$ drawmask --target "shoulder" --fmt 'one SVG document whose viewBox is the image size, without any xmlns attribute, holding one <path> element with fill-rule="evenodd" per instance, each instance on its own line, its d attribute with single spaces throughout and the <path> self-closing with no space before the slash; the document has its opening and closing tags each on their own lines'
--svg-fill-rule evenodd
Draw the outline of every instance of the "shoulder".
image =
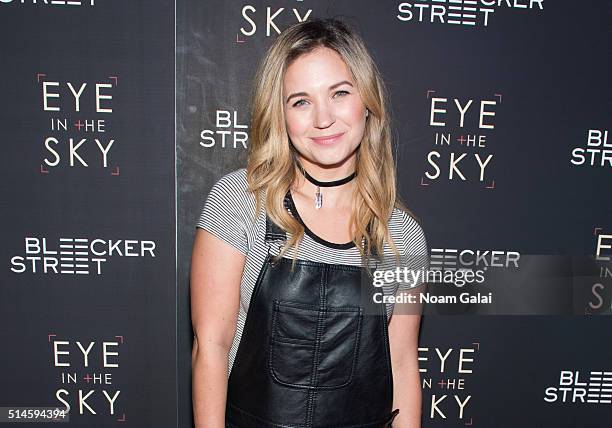
<svg viewBox="0 0 612 428">
<path fill-rule="evenodd" d="M 245 192 L 248 187 L 246 169 L 242 168 L 231 172 L 224 175 L 216 181 L 211 190 L 211 192 Z"/>
<path fill-rule="evenodd" d="M 212 187 L 206 199 L 204 211 L 207 215 L 225 219 L 223 221 L 235 220 L 239 218 L 245 223 L 251 218 L 255 208 L 255 200 L 253 194 L 248 191 L 248 187 L 246 169 L 242 168 L 223 175 L 217 180 Z"/>
<path fill-rule="evenodd" d="M 254 197 L 252 193 L 248 191 L 248 186 L 246 170 L 244 167 L 226 174 L 221 177 L 215 182 L 210 191 L 208 197 L 209 200 L 215 200 L 227 205 L 226 209 L 233 209 L 251 205 L 254 201 Z"/>
<path fill-rule="evenodd" d="M 245 255 L 249 252 L 257 230 L 256 218 L 254 218 L 255 202 L 253 195 L 248 191 L 248 187 L 245 169 L 239 169 L 224 175 L 215 182 L 208 195 L 196 226 L 204 229 L 233 246 Z"/>
<path fill-rule="evenodd" d="M 400 251 L 413 254 L 417 253 L 426 252 L 427 244 L 425 233 L 419 221 L 412 215 L 404 210 L 395 207 L 389 221 L 389 231 L 393 240 L 397 244 Z"/>
</svg>

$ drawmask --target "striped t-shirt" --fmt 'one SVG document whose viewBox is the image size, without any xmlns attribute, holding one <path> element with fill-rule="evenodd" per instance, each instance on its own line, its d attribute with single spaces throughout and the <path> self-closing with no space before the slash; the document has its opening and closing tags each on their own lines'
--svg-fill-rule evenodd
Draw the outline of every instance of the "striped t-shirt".
<svg viewBox="0 0 612 428">
<path fill-rule="evenodd" d="M 253 221 L 256 204 L 254 195 L 248 191 L 246 169 L 242 168 L 223 176 L 212 188 L 205 203 L 196 227 L 204 229 L 232 246 L 246 256 L 245 265 L 240 286 L 240 303 L 235 336 L 229 354 L 229 372 L 233 365 L 244 326 L 253 289 L 268 252 L 268 245 L 264 241 L 266 230 L 266 216 L 262 210 L 254 223 Z M 409 269 L 427 269 L 429 261 L 425 236 L 419 224 L 408 214 L 396 208 L 393 212 L 388 224 L 391 236 L 401 256 L 400 265 Z M 330 243 L 317 236 L 306 227 L 306 231 L 299 246 L 298 258 L 323 263 L 362 266 L 362 260 L 359 251 L 354 245 Z M 377 269 L 394 269 L 398 266 L 391 248 L 385 243 L 383 262 Z M 391 295 L 404 288 L 405 284 L 390 283 L 382 286 L 383 295 Z M 386 303 L 388 321 L 393 311 L 393 303 Z M 294 252 L 291 248 L 284 256 L 292 259 Z"/>
</svg>

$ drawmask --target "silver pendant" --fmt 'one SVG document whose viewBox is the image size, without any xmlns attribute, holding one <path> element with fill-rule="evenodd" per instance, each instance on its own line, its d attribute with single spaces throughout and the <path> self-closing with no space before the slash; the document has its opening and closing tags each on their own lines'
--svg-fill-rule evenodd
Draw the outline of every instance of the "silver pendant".
<svg viewBox="0 0 612 428">
<path fill-rule="evenodd" d="M 320 209 L 322 206 L 323 201 L 322 200 L 322 196 L 321 192 L 320 187 L 317 186 L 317 190 L 315 196 L 315 207 L 316 209 Z"/>
</svg>

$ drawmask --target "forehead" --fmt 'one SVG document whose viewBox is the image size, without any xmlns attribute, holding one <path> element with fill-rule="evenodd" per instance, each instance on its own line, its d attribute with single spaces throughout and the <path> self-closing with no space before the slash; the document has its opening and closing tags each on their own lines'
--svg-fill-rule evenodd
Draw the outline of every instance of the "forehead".
<svg viewBox="0 0 612 428">
<path fill-rule="evenodd" d="M 287 68 L 284 78 L 284 87 L 285 91 L 297 89 L 303 89 L 307 87 L 322 87 L 326 88 L 342 80 L 346 80 L 354 84 L 354 80 L 348 67 L 340 55 L 335 51 L 326 47 L 319 47 L 311 51 L 296 58 Z"/>
</svg>

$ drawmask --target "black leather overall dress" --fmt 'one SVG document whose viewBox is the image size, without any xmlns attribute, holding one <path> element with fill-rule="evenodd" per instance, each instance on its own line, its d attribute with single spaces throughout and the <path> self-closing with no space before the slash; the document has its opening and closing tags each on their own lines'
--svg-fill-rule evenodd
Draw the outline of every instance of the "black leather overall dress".
<svg viewBox="0 0 612 428">
<path fill-rule="evenodd" d="M 276 261 L 269 252 L 286 238 L 285 233 L 266 217 L 266 240 L 268 253 L 253 291 L 241 340 L 228 382 L 226 428 L 323 427 L 336 428 L 360 427 L 377 428 L 390 427 L 399 410 L 392 411 L 393 387 L 385 304 L 374 305 L 375 313 L 370 309 L 366 315 L 361 293 L 375 290 L 362 290 L 362 267 L 314 262 L 298 259 L 291 270 L 292 258 L 282 258 Z M 371 286 L 372 280 L 363 282 Z"/>
</svg>

